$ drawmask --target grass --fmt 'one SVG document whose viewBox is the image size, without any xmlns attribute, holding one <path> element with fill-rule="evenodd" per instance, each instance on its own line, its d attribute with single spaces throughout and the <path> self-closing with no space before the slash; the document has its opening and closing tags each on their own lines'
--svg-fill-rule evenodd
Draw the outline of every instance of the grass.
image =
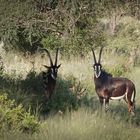
<svg viewBox="0 0 140 140">
<path fill-rule="evenodd" d="M 40 119 L 41 125 L 40 131 L 32 135 L 19 132 L 20 131 L 14 130 L 12 131 L 2 130 L 0 135 L 0 139 L 5 140 L 44 140 L 83 140 L 94 139 L 101 140 L 105 139 L 110 140 L 139 140 L 140 131 L 139 126 L 140 128 L 140 93 L 140 86 L 139 88 L 140 78 L 139 80 L 140 71 L 139 67 L 133 69 L 131 73 L 126 73 L 126 77 L 132 79 L 136 85 L 137 94 L 136 97 L 136 116 L 131 119 L 127 111 L 127 107 L 124 101 L 119 102 L 115 101 L 111 101 L 110 104 L 111 112 L 107 114 L 102 114 L 99 110 L 99 103 L 96 95 L 94 89 L 92 65 L 92 54 L 91 57 L 86 57 L 85 59 L 75 58 L 66 61 L 60 58 L 58 62 L 63 63 L 58 72 L 59 73 L 58 84 L 58 94 L 53 102 L 55 106 L 55 101 L 62 100 L 59 99 L 60 92 L 64 93 L 62 97 L 65 101 L 63 105 L 67 104 L 70 100 L 65 100 L 71 96 L 66 92 L 70 91 L 67 89 L 72 83 L 75 89 L 73 93 L 77 92 L 77 87 L 81 88 L 80 86 L 82 86 L 87 89 L 86 93 L 90 94 L 92 100 L 83 100 L 88 102 L 88 107 L 82 106 L 78 109 L 74 111 L 63 113 L 56 113 L 50 114 L 46 116 L 42 116 L 38 115 Z M 21 102 L 26 106 L 36 106 L 36 111 L 42 104 L 43 100 L 43 91 L 40 87 L 39 73 L 45 69 L 42 66 L 42 64 L 46 64 L 47 57 L 46 56 L 42 58 L 39 54 L 32 56 L 24 56 L 20 54 L 6 53 L 8 54 L 3 55 L 3 60 L 5 69 L 4 73 L 8 75 L 8 78 L 4 79 L 5 78 L 0 79 L 1 81 L 1 90 L 6 90 L 16 101 Z M 103 61 L 103 67 L 107 65 L 113 67 L 111 61 L 110 57 L 106 55 Z M 118 63 L 122 63 L 122 58 L 117 59 L 117 56 L 114 56 L 112 61 L 114 64 Z M 29 72 L 36 71 L 37 75 L 36 77 Z M 76 82 L 72 81 L 75 77 Z M 38 98 L 40 102 L 36 103 Z M 15 85 L 20 85 L 16 88 Z M 10 82 L 14 83 L 13 86 Z M 38 103 L 38 106 L 34 105 Z M 109 63 L 105 63 L 109 61 Z"/>
<path fill-rule="evenodd" d="M 49 129 L 47 130 L 48 134 L 45 136 L 49 138 L 47 139 L 53 140 L 58 139 L 62 140 L 63 139 L 74 140 L 79 139 L 84 140 L 97 139 L 99 140 L 106 139 L 110 140 L 115 139 L 131 139 L 134 137 L 128 132 L 132 131 L 131 132 L 137 134 L 137 132 L 140 133 L 140 132 L 137 128 L 135 133 L 135 128 L 131 127 L 123 122 L 123 118 L 122 120 L 120 119 L 117 120 L 117 117 L 109 114 L 107 115 L 102 114 L 102 115 L 98 112 L 94 112 L 94 113 L 91 111 L 82 109 L 80 110 L 76 112 L 72 112 L 72 114 L 67 114 L 64 118 L 54 117 L 56 118 L 51 117 L 51 118 L 47 120 L 47 124 Z M 45 130 L 44 128 L 43 126 L 43 130 Z M 135 138 L 138 139 L 138 138 L 139 137 Z"/>
<path fill-rule="evenodd" d="M 124 117 L 119 117 L 114 114 L 102 114 L 101 112 L 95 111 L 97 112 L 92 112 L 92 110 L 82 108 L 77 111 L 60 115 L 60 114 L 53 116 L 50 115 L 45 121 L 43 121 L 39 132 L 32 135 L 22 134 L 18 133 L 20 132 L 14 133 L 15 132 L 7 133 L 8 132 L 3 133 L 3 140 L 9 140 L 7 139 L 14 140 L 39 140 L 37 139 L 44 140 L 88 140 L 95 139 L 102 140 L 106 139 L 111 140 L 131 140 L 131 139 L 135 140 L 139 140 L 140 130 L 139 128 L 132 125 L 131 124 L 129 119 L 127 122 L 123 121 Z"/>
</svg>

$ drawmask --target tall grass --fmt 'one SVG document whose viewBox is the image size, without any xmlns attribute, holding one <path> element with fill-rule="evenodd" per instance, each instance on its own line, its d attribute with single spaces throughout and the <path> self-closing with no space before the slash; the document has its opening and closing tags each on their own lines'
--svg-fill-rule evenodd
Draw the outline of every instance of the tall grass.
<svg viewBox="0 0 140 140">
<path fill-rule="evenodd" d="M 31 135 L 22 133 L 15 130 L 10 132 L 6 130 L 1 131 L 0 139 L 7 140 L 46 140 L 46 139 L 53 140 L 64 140 L 83 140 L 94 139 L 101 140 L 105 139 L 110 140 L 139 140 L 140 128 L 139 130 L 140 122 L 140 117 L 139 119 L 140 111 L 140 94 L 139 96 L 140 89 L 139 85 L 140 79 L 139 80 L 140 71 L 139 67 L 134 69 L 130 72 L 122 75 L 131 79 L 136 85 L 137 94 L 136 97 L 136 116 L 132 120 L 127 112 L 127 107 L 124 101 L 119 102 L 115 101 L 110 102 L 110 107 L 112 111 L 108 114 L 103 114 L 99 112 L 99 103 L 96 95 L 94 89 L 93 77 L 92 64 L 92 54 L 83 59 L 79 58 L 73 58 L 70 60 L 65 60 L 60 57 L 59 61 L 62 65 L 57 73 L 59 74 L 56 95 L 53 101 L 53 106 L 49 107 L 59 106 L 58 111 L 61 104 L 62 107 L 66 105 L 71 106 L 71 103 L 76 99 L 74 94 L 78 92 L 81 87 L 86 88 L 86 93 L 88 93 L 92 98 L 84 100 L 83 101 L 88 103 L 89 108 L 85 108 L 82 106 L 76 111 L 72 111 L 65 113 L 55 114 L 47 116 L 45 119 L 41 120 L 41 126 L 40 131 L 36 133 Z M 41 86 L 41 80 L 38 74 L 45 69 L 41 66 L 44 64 L 49 64 L 47 56 L 41 57 L 39 53 L 33 56 L 24 56 L 20 54 L 8 53 L 3 55 L 4 69 L 5 69 L 4 73 L 9 76 L 1 79 L 1 90 L 6 90 L 13 98 L 19 102 L 22 102 L 25 106 L 35 106 L 36 110 L 41 107 L 44 100 L 43 89 L 39 87 Z M 105 54 L 103 61 L 103 67 L 109 67 L 106 69 L 111 69 L 115 66 L 124 63 L 123 56 L 122 58 L 116 55 L 110 54 Z M 63 97 L 65 102 L 58 104 L 58 99 L 60 102 Z M 37 76 L 33 75 L 36 71 Z M 76 78 L 76 82 L 72 80 Z M 46 103 L 44 107 L 47 108 Z M 37 115 L 41 118 L 40 114 Z M 74 109 L 76 106 L 74 103 Z M 61 93 L 62 95 L 61 98 L 60 97 Z M 14 86 L 19 85 L 16 87 Z"/>
<path fill-rule="evenodd" d="M 42 122 L 42 125 L 39 132 L 35 134 L 31 135 L 21 134 L 19 132 L 15 133 L 11 133 L 13 132 L 7 134 L 6 132 L 2 135 L 4 139 L 2 140 L 9 140 L 7 139 L 14 140 L 39 140 L 37 139 L 44 140 L 92 140 L 90 139 L 105 140 L 103 139 L 112 140 L 139 140 L 140 130 L 140 129 L 131 125 L 130 120 L 128 120 L 126 124 L 123 120 L 124 118 L 125 117 L 119 118 L 113 114 L 101 114 L 101 112 L 95 111 L 97 112 L 92 112 L 92 110 L 84 109 L 80 109 L 77 111 L 64 114 L 66 115 L 61 115 L 49 116 L 49 118 Z"/>
<path fill-rule="evenodd" d="M 27 104 L 33 100 L 35 101 L 38 97 L 41 98 L 43 97 L 43 90 L 41 86 L 41 78 L 39 74 L 41 72 L 45 70 L 45 68 L 41 65 L 45 64 L 49 65 L 49 63 L 48 58 L 46 54 L 43 54 L 37 53 L 33 55 L 23 54 L 12 52 L 10 52 L 6 53 L 3 49 L 1 52 L 2 59 L 4 66 L 4 73 L 9 76 L 6 79 L 2 78 L 1 81 L 1 89 L 8 89 L 5 91 L 11 92 L 12 96 L 16 99 L 23 102 L 28 102 L 24 104 Z M 62 85 L 61 83 L 65 84 L 67 86 L 61 86 L 59 92 L 63 92 L 63 90 L 67 91 L 69 91 L 64 89 L 71 87 L 69 86 L 71 86 L 76 89 L 78 85 L 79 82 L 83 88 L 86 89 L 86 93 L 90 94 L 92 96 L 97 97 L 94 90 L 93 74 L 93 70 L 92 66 L 93 60 L 92 53 L 91 53 L 84 58 L 77 57 L 69 59 L 65 59 L 60 56 L 59 57 L 58 63 L 62 64 L 58 72 L 59 77 L 58 78 L 58 86 Z M 103 69 L 105 67 L 107 70 L 115 75 L 122 73 L 122 76 L 128 77 L 133 80 L 136 85 L 137 92 L 140 91 L 139 86 L 139 72 L 140 74 L 139 68 L 137 68 L 133 69 L 131 73 L 123 73 L 123 70 L 121 72 L 119 71 L 126 63 L 126 57 L 124 60 L 124 56 L 117 55 L 112 52 L 104 51 L 102 58 Z M 75 78 L 77 82 L 72 82 L 73 78 Z M 55 56 L 55 54 L 52 54 L 53 59 Z M 138 93 L 137 98 L 139 98 L 139 94 Z M 36 99 L 36 95 L 38 96 Z M 139 106 L 139 102 L 137 102 L 138 104 Z"/>
</svg>

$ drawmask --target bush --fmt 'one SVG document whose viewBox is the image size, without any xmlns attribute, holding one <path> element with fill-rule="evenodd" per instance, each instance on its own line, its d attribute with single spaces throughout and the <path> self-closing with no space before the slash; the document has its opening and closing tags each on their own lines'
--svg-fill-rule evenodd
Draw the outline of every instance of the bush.
<svg viewBox="0 0 140 140">
<path fill-rule="evenodd" d="M 135 66 L 138 65 L 139 65 L 139 61 L 140 57 L 139 58 L 140 46 L 140 29 L 140 25 L 139 21 L 136 20 L 132 18 L 127 17 L 123 19 L 117 27 L 115 36 L 107 39 L 108 45 L 110 50 L 114 50 L 116 54 L 123 55 L 128 58 L 127 63 L 131 65 L 131 64 Z"/>
<path fill-rule="evenodd" d="M 74 76 L 71 75 L 64 78 L 65 79 L 58 78 L 57 84 L 55 92 L 52 96 L 52 97 L 49 101 L 46 106 L 46 110 L 44 111 L 51 111 L 56 112 L 60 111 L 64 112 L 66 111 L 77 110 L 79 107 L 84 106 L 90 106 L 91 102 L 92 102 L 91 97 L 90 97 L 88 92 L 84 87 L 83 83 L 82 82 L 77 80 Z"/>
<path fill-rule="evenodd" d="M 8 76 L 10 75 L 3 74 L 0 78 L 1 84 L 0 86 L 2 90 L 1 91 L 6 93 L 8 94 L 8 98 L 13 99 L 14 99 L 17 104 L 21 104 L 23 105 L 25 110 L 29 110 L 30 108 L 30 113 L 39 114 L 45 114 L 49 112 L 57 112 L 60 110 L 64 112 L 67 110 L 74 110 L 78 109 L 81 105 L 86 105 L 86 106 L 90 104 L 89 101 L 90 96 L 87 95 L 91 92 L 85 89 L 84 83 L 83 83 L 74 77 L 73 75 L 67 76 L 63 78 L 60 76 L 58 76 L 56 88 L 52 97 L 48 102 L 46 102 L 46 98 L 44 93 L 44 89 L 42 85 L 42 80 L 41 73 L 37 73 L 33 70 L 31 70 L 27 75 L 25 79 L 23 79 L 20 77 L 13 79 L 15 78 Z"/>
<path fill-rule="evenodd" d="M 127 71 L 122 65 L 117 65 L 113 67 L 113 68 L 105 70 L 107 71 L 113 75 L 114 76 L 121 76 L 125 74 L 125 73 L 129 71 L 129 67 Z"/>
<path fill-rule="evenodd" d="M 14 100 L 10 100 L 8 99 L 6 94 L 2 95 L 0 95 L 0 129 L 8 128 L 6 129 L 10 130 L 14 130 L 13 129 L 22 131 L 23 132 L 27 132 L 31 133 L 36 132 L 39 128 L 39 123 L 34 116 L 29 113 L 31 112 L 26 112 L 21 104 L 20 105 L 16 105 L 15 101 Z"/>
</svg>

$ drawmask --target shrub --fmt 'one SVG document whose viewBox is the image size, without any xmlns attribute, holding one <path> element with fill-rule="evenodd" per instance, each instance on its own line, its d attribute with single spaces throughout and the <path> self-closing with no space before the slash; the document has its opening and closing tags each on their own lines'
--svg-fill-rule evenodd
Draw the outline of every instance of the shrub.
<svg viewBox="0 0 140 140">
<path fill-rule="evenodd" d="M 89 106 L 90 102 L 91 101 L 89 96 L 88 95 L 87 91 L 84 87 L 83 83 L 82 82 L 77 80 L 74 76 L 71 75 L 64 78 L 65 79 L 58 78 L 56 90 L 52 97 L 49 101 L 46 106 L 46 111 L 52 111 L 56 112 L 60 111 L 60 110 L 64 112 L 66 111 L 77 110 L 80 106 L 85 105 L 85 106 Z"/>
<path fill-rule="evenodd" d="M 34 116 L 29 113 L 31 112 L 26 112 L 21 104 L 20 105 L 16 105 L 15 101 L 14 100 L 10 100 L 8 99 L 6 94 L 2 95 L 0 95 L 0 129 L 7 128 L 9 130 L 13 130 L 13 129 L 22 131 L 23 132 L 27 132 L 32 133 L 38 130 L 39 128 L 39 123 Z"/>
<path fill-rule="evenodd" d="M 128 62 L 126 63 L 130 63 L 130 61 L 132 65 L 139 65 L 139 59 L 140 59 L 139 55 L 140 49 L 139 50 L 140 38 L 140 24 L 137 20 L 130 18 L 127 17 L 122 20 L 116 29 L 116 33 L 115 36 L 107 39 L 107 43 L 110 50 L 114 50 L 116 54 L 123 55 L 128 58 Z"/>
<path fill-rule="evenodd" d="M 127 71 L 123 65 L 117 65 L 113 67 L 113 68 L 106 70 L 114 76 L 121 76 L 125 74 L 126 72 L 130 71 L 130 68 L 127 69 Z"/>
</svg>

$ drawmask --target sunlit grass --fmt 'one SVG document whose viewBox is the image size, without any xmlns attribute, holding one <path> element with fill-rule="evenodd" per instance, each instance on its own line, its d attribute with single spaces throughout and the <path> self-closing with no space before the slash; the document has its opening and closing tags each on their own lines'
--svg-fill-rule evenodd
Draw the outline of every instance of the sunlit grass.
<svg viewBox="0 0 140 140">
<path fill-rule="evenodd" d="M 93 139 L 98 140 L 105 140 L 103 139 L 112 140 L 139 140 L 140 131 L 139 127 L 140 123 L 139 114 L 140 116 L 140 93 L 139 95 L 140 89 L 139 85 L 140 81 L 139 74 L 140 76 L 140 67 L 133 69 L 131 73 L 124 75 L 130 79 L 135 82 L 137 92 L 136 99 L 136 116 L 134 119 L 134 124 L 132 123 L 128 112 L 127 111 L 127 104 L 123 101 L 120 102 L 116 101 L 111 101 L 110 104 L 111 112 L 108 114 L 101 114 L 99 111 L 99 101 L 97 106 L 98 98 L 95 104 L 93 103 L 91 107 L 87 109 L 80 108 L 76 111 L 69 112 L 65 114 L 59 115 L 60 114 L 55 115 L 51 115 L 44 120 L 41 120 L 41 127 L 39 132 L 32 135 L 28 134 L 24 134 L 16 131 L 12 132 L 3 131 L 0 136 L 2 140 L 39 140 L 37 139 L 44 140 L 89 140 Z M 63 80 L 70 76 L 71 77 L 75 77 L 77 81 L 80 81 L 84 87 L 88 89 L 93 97 L 97 98 L 94 89 L 92 62 L 93 63 L 92 57 L 92 53 L 91 56 L 83 59 L 78 58 L 74 58 L 69 60 L 65 60 L 60 57 L 58 63 L 61 63 L 62 65 L 59 70 L 58 73 Z M 47 56 L 43 58 L 38 53 L 34 56 L 23 57 L 19 54 L 6 53 L 3 59 L 5 69 L 5 73 L 12 76 L 16 76 L 20 75 L 24 78 L 32 69 L 39 73 L 44 70 L 42 64 L 49 64 Z M 113 57 L 111 53 L 109 57 L 106 53 L 105 55 L 105 59 L 103 59 L 103 67 L 108 67 L 110 69 L 116 64 L 120 62 L 121 64 L 121 58 L 116 56 Z M 32 96 L 28 96 L 28 94 L 24 95 L 20 95 L 17 90 L 17 93 L 12 93 L 13 97 L 17 98 L 21 98 L 22 102 L 29 103 L 33 99 Z"/>
<path fill-rule="evenodd" d="M 2 60 L 4 65 L 4 73 L 11 75 L 12 79 L 13 77 L 15 78 L 19 76 L 23 78 L 25 78 L 30 71 L 33 70 L 39 73 L 46 69 L 41 65 L 45 64 L 50 65 L 49 62 L 47 55 L 48 54 L 43 55 L 43 57 L 42 58 L 42 54 L 38 53 L 31 56 L 32 55 L 26 55 L 19 53 L 15 52 L 17 53 L 12 52 L 4 53 L 4 49 L 2 53 L 1 51 L 2 56 Z M 62 56 L 59 56 L 58 64 L 59 63 L 60 64 L 61 63 L 62 64 L 58 72 L 59 75 L 64 79 L 71 76 L 75 77 L 77 80 L 83 83 L 84 87 L 85 88 L 89 90 L 94 94 L 94 89 L 93 74 L 93 70 L 92 66 L 93 64 L 93 60 L 92 53 L 89 53 L 85 58 L 75 57 L 76 58 L 66 59 L 60 57 Z M 102 62 L 103 68 L 107 68 L 107 70 L 111 71 L 115 66 L 116 65 L 120 63 L 125 63 L 122 61 L 126 61 L 126 60 L 119 56 L 109 52 L 104 52 L 102 58 Z M 137 92 L 140 91 L 139 83 L 140 81 L 139 75 L 140 73 L 140 68 L 138 67 L 133 69 L 132 68 L 132 72 L 127 74 L 124 74 L 124 76 L 130 78 L 136 84 L 136 88 Z M 138 101 L 140 97 L 140 96 L 138 93 L 137 95 Z M 52 54 L 52 58 L 54 59 L 55 54 Z"/>
</svg>

